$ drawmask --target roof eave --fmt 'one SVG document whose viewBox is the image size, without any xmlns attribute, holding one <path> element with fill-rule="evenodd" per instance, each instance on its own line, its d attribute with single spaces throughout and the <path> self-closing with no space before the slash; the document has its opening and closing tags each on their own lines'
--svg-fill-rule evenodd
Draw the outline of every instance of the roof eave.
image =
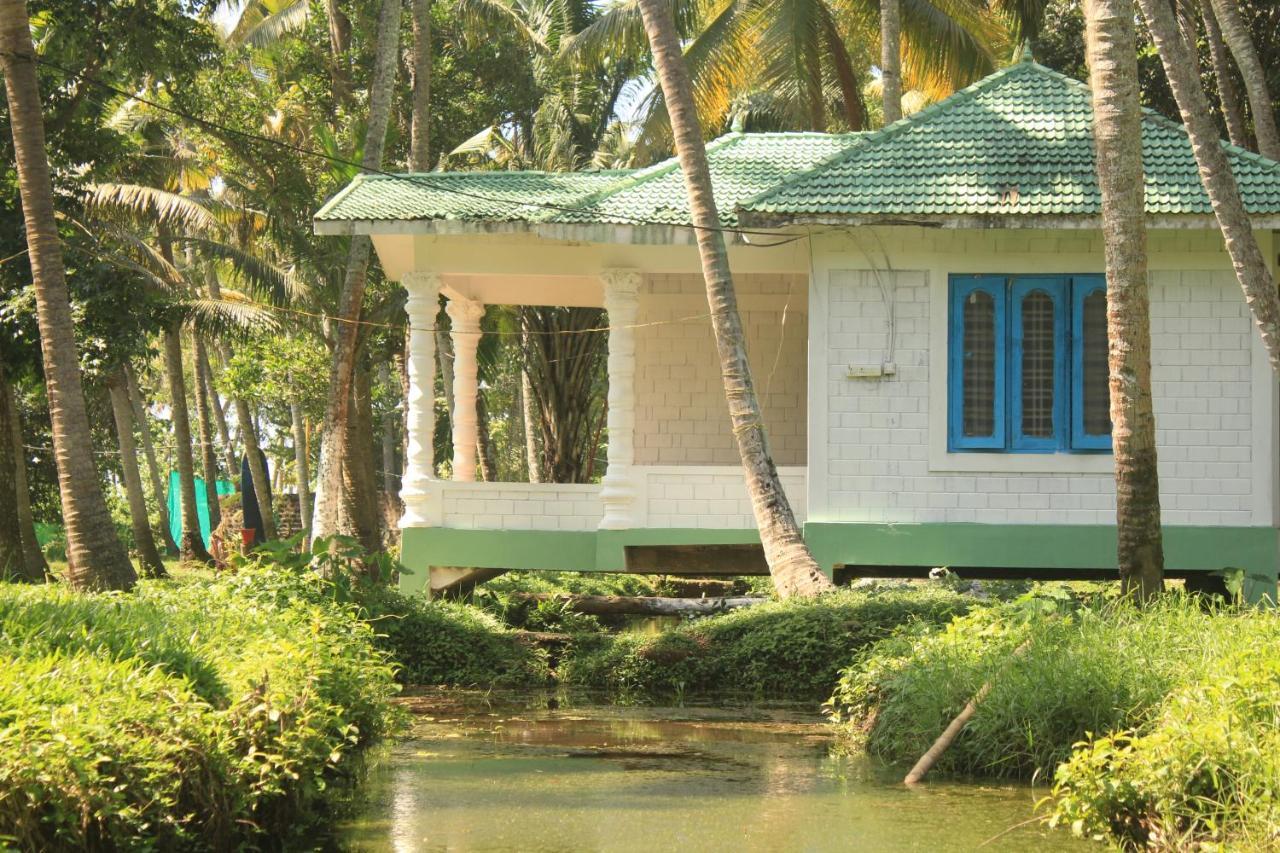
<svg viewBox="0 0 1280 853">
<path fill-rule="evenodd" d="M 349 236 L 353 235 L 386 236 L 424 235 L 437 236 L 471 236 L 505 234 L 530 234 L 549 240 L 559 241 L 635 245 L 696 245 L 695 230 L 687 225 L 675 224 L 557 223 L 518 221 L 467 220 L 425 220 L 313 220 L 313 232 L 320 236 Z M 739 232 L 726 229 L 726 240 L 733 245 L 748 242 Z"/>
<path fill-rule="evenodd" d="M 870 225 L 957 229 L 1099 229 L 1102 223 L 1099 215 L 1012 214 L 954 215 L 907 215 L 819 213 L 788 213 L 740 211 L 739 218 L 745 228 L 783 228 L 789 226 L 818 225 L 836 227 L 852 227 Z M 1147 216 L 1147 227 L 1159 230 L 1197 230 L 1218 228 L 1217 219 L 1211 215 L 1178 215 L 1163 214 Z M 1280 228 L 1280 214 L 1252 215 L 1250 219 L 1255 228 L 1268 229 Z"/>
</svg>

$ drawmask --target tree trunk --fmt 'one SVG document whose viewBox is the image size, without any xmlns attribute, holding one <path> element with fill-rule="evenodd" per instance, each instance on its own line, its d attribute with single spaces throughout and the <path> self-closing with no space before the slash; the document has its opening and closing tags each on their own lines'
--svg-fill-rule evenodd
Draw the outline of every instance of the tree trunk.
<svg viewBox="0 0 1280 853">
<path fill-rule="evenodd" d="M 346 503 L 353 518 L 360 509 L 357 505 L 362 499 L 367 502 L 371 497 L 345 493 L 342 472 L 343 448 L 348 426 L 352 384 L 359 336 L 358 321 L 364 296 L 371 243 L 367 235 L 352 236 L 343 284 L 341 288 L 330 370 L 328 398 L 322 432 L 319 476 L 323 483 L 314 522 L 317 536 L 326 536 L 338 532 L 339 503 Z M 365 172 L 381 168 L 395 80 L 396 60 L 399 49 L 401 0 L 383 0 L 378 22 L 376 55 L 370 88 L 369 109 L 362 163 Z"/>
<path fill-rule="evenodd" d="M 206 373 L 200 366 L 207 362 L 207 352 L 203 338 L 197 333 L 194 337 L 195 361 L 193 373 L 196 383 L 195 394 L 201 465 L 211 530 L 217 529 L 221 522 L 219 499 L 217 490 L 218 470 L 213 435 L 212 415 L 210 411 L 210 402 L 212 391 L 208 384 Z"/>
<path fill-rule="evenodd" d="M 1241 147 L 1250 148 L 1250 144 L 1240 94 L 1231 70 L 1232 64 L 1218 23 L 1209 0 L 1201 0 L 1201 8 L 1212 65 L 1217 83 L 1219 96 L 1226 127 L 1230 141 Z"/>
<path fill-rule="evenodd" d="M 671 6 L 663 0 L 640 0 L 641 12 L 670 119 L 677 152 L 684 175 L 703 270 L 729 411 L 763 548 L 778 594 L 783 598 L 814 595 L 835 588 L 817 564 L 804 541 L 770 455 L 764 425 L 754 387 L 724 241 L 715 204 L 707 160 L 692 95 L 692 89 L 673 22 Z"/>
<path fill-rule="evenodd" d="M 522 424 L 524 435 L 525 458 L 527 469 L 528 483 L 538 483 L 542 481 L 541 462 L 538 446 L 536 425 L 534 421 L 533 396 L 528 372 L 521 366 L 520 375 L 519 392 Z"/>
<path fill-rule="evenodd" d="M 1258 152 L 1271 159 L 1280 161 L 1280 134 L 1277 130 L 1274 105 L 1268 89 L 1266 72 L 1260 60 L 1247 26 L 1240 12 L 1237 0 L 1210 0 L 1218 24 L 1242 75 L 1254 123 L 1254 130 L 1258 145 Z M 1198 66 L 1194 65 L 1180 70 L 1193 72 Z"/>
<path fill-rule="evenodd" d="M 430 172 L 429 131 L 433 53 L 431 38 L 431 10 L 432 0 L 412 0 L 412 27 L 413 49 L 412 72 L 412 99 L 409 168 L 414 172 Z"/>
<path fill-rule="evenodd" d="M 168 574 L 158 551 L 150 525 L 141 476 L 138 464 L 138 455 L 133 433 L 134 423 L 123 368 L 118 368 L 109 378 L 107 384 L 120 452 L 120 462 L 130 513 L 131 526 L 135 545 L 143 575 L 152 578 L 164 578 Z"/>
<path fill-rule="evenodd" d="M 884 124 L 888 125 L 902 118 L 901 35 L 900 6 L 899 0 L 880 0 L 881 26 L 881 60 Z"/>
<path fill-rule="evenodd" d="M 761 604 L 770 600 L 763 597 L 715 597 L 691 598 L 644 596 L 620 596 L 544 593 L 515 593 L 510 596 L 512 602 L 554 602 L 576 613 L 602 615 L 702 616 Z"/>
<path fill-rule="evenodd" d="M 485 482 L 497 482 L 498 476 L 494 445 L 490 429 L 487 406 L 483 389 L 477 392 L 476 402 L 477 416 L 477 449 L 482 477 Z"/>
<path fill-rule="evenodd" d="M 194 560 L 212 564 L 213 560 L 204 544 L 200 529 L 194 481 L 194 462 L 188 410 L 187 405 L 180 332 L 176 321 L 164 330 L 165 369 L 168 384 L 181 498 L 182 532 L 179 549 L 182 560 Z"/>
<path fill-rule="evenodd" d="M 1258 243 L 1210 112 L 1208 101 L 1199 79 L 1197 63 L 1188 46 L 1180 37 L 1173 17 L 1166 4 L 1152 0 L 1139 0 L 1189 136 L 1203 185 L 1211 202 L 1246 300 L 1268 353 L 1273 371 L 1280 377 L 1280 295 Z"/>
<path fill-rule="evenodd" d="M 202 371 L 206 388 L 207 388 L 218 441 L 223 453 L 227 472 L 233 478 L 237 467 L 235 450 L 231 440 L 223 402 L 216 391 L 212 363 L 207 347 L 202 347 L 198 352 L 197 368 Z"/>
<path fill-rule="evenodd" d="M 90 427 L 81 382 L 80 369 L 46 155 L 41 103 L 35 68 L 35 57 L 25 0 L 0 0 L 0 63 L 4 76 L 30 264 L 36 297 L 36 308 L 64 525 L 67 539 L 68 581 L 77 589 L 130 589 L 136 582 L 136 572 L 115 530 L 102 490 L 94 458 Z"/>
<path fill-rule="evenodd" d="M 339 0 L 325 0 L 325 4 L 330 42 L 330 70 L 334 100 L 340 107 L 349 105 L 351 94 L 351 86 L 346 54 L 350 46 L 351 22 L 340 9 Z"/>
<path fill-rule="evenodd" d="M 1086 9 L 1086 46 L 1090 70 L 1107 276 L 1110 399 L 1117 505 L 1118 564 L 1124 590 L 1138 601 L 1145 601 L 1162 591 L 1163 558 L 1154 417 L 1150 389 L 1150 341 L 1144 187 L 1133 0 L 1087 0 Z"/>
<path fill-rule="evenodd" d="M 17 471 L 25 466 L 20 427 L 17 423 L 18 412 L 9 382 L 0 363 L 0 580 L 39 583 L 44 579 L 44 572 L 29 562 L 25 550 L 21 516 L 18 505 L 19 491 Z M 19 436 L 16 442 L 11 439 L 15 435 Z"/>
<path fill-rule="evenodd" d="M 397 435 L 399 431 L 398 425 L 402 419 L 398 418 L 395 409 L 388 406 L 382 418 L 381 429 L 381 442 L 383 489 L 388 495 L 394 498 L 399 495 L 399 482 L 397 460 Z M 385 389 L 390 388 L 390 373 L 385 363 L 379 366 L 378 383 Z"/>
<path fill-rule="evenodd" d="M 295 457 L 295 471 L 302 529 L 305 543 L 310 542 L 311 516 L 310 471 L 301 406 L 296 400 L 290 404 L 292 423 L 292 428 Z"/>
<path fill-rule="evenodd" d="M 173 540 L 168 509 L 167 492 L 158 462 L 155 454 L 150 425 L 135 374 L 130 366 L 125 366 L 125 372 L 128 392 L 135 420 L 139 426 L 144 454 L 147 464 L 154 497 L 157 503 L 163 541 L 167 552 L 172 555 L 180 553 L 177 543 Z"/>
<path fill-rule="evenodd" d="M 236 411 L 238 428 L 241 435 L 245 457 L 249 461 L 250 477 L 258 503 L 263 525 L 263 535 L 267 541 L 275 540 L 278 536 L 272 507 L 266 497 L 272 494 L 268 477 L 251 411 L 247 401 L 237 397 L 233 402 Z"/>
<path fill-rule="evenodd" d="M 10 434 L 14 462 L 13 469 L 13 481 L 15 485 L 16 510 L 26 575 L 35 579 L 44 579 L 50 575 L 49 565 L 40 547 L 34 524 L 26 466 L 26 458 L 21 421 L 21 414 L 14 384 L 5 380 L 0 370 L 0 392 L 5 394 L 7 402 L 0 400 L 0 406 L 7 405 L 11 413 Z"/>
<path fill-rule="evenodd" d="M 377 487 L 374 464 L 374 441 L 370 379 L 369 370 L 358 365 L 354 374 L 352 407 L 343 465 L 346 494 L 363 496 L 361 500 L 345 507 L 348 512 L 354 511 L 346 527 L 370 552 L 381 549 L 381 536 L 382 504 Z"/>
</svg>

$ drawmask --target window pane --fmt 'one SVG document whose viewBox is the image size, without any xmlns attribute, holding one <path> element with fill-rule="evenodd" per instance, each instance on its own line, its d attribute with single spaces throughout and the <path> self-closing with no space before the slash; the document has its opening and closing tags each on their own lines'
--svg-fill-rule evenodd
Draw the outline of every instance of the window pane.
<svg viewBox="0 0 1280 853">
<path fill-rule="evenodd" d="M 963 311 L 963 436 L 968 437 L 983 437 L 993 435 L 995 427 L 996 359 L 995 303 L 991 295 L 981 291 L 974 291 L 965 300 Z"/>
<path fill-rule="evenodd" d="M 1111 431 L 1109 411 L 1107 319 L 1106 314 L 1106 298 L 1104 289 L 1096 289 L 1083 299 L 1082 324 L 1082 377 L 1083 393 L 1082 410 L 1085 435 L 1109 435 Z"/>
<path fill-rule="evenodd" d="M 1022 341 L 1021 388 L 1022 414 L 1021 433 L 1028 437 L 1050 438 L 1054 436 L 1055 358 L 1055 308 L 1053 299 L 1044 290 L 1037 290 L 1026 295 L 1021 304 Z"/>
</svg>

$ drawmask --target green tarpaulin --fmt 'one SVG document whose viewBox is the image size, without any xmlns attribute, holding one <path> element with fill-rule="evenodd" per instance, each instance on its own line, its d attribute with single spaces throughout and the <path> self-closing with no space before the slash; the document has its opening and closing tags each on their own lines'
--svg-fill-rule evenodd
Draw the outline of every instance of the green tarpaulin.
<svg viewBox="0 0 1280 853">
<path fill-rule="evenodd" d="M 170 523 L 170 531 L 175 543 L 181 543 L 183 528 L 179 474 L 175 471 L 170 474 L 167 503 Z M 195 477 L 196 507 L 199 519 L 201 535 L 206 548 L 210 547 L 210 519 L 207 501 L 207 494 L 204 482 L 200 477 Z M 234 493 L 236 489 L 232 482 L 219 480 L 216 486 L 218 496 Z"/>
</svg>

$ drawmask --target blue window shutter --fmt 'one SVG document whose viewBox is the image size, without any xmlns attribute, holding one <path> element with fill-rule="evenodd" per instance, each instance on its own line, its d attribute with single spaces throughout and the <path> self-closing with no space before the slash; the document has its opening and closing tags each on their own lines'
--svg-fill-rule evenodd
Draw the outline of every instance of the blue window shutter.
<svg viewBox="0 0 1280 853">
<path fill-rule="evenodd" d="M 1050 453 L 1066 449 L 1068 444 L 1068 363 L 1067 354 L 1068 278 L 1039 275 L 1014 278 L 1011 284 L 1009 305 L 1011 337 L 1011 351 L 1009 360 L 1010 444 L 1014 451 Z M 1033 326 L 1025 325 L 1030 314 Z M 1028 377 L 1027 370 L 1033 371 L 1035 375 Z"/>
<path fill-rule="evenodd" d="M 1106 280 L 1102 275 L 1074 276 L 1071 288 L 1072 310 L 1071 349 L 1071 425 L 1070 450 L 1106 451 L 1112 448 L 1107 377 L 1107 344 L 1105 320 Z"/>
<path fill-rule="evenodd" d="M 999 276 L 954 275 L 950 282 L 948 366 L 948 426 L 949 448 L 953 450 L 1004 450 L 1007 446 L 1006 390 L 1007 372 L 1007 293 L 1006 278 Z M 989 318 L 990 329 L 966 328 L 966 305 Z M 966 339 L 976 337 L 984 340 L 984 352 L 966 351 Z M 985 377 L 971 376 L 966 386 L 966 369 L 982 369 Z M 966 412 L 966 387 L 970 393 L 970 411 Z"/>
</svg>

